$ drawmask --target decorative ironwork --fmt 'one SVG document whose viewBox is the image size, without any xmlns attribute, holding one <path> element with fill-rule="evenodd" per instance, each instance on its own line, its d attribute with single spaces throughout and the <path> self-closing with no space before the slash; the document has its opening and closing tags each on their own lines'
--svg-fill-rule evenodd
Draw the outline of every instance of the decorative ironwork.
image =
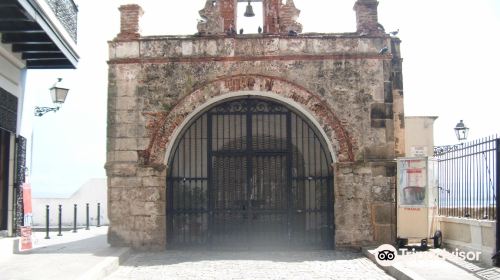
<svg viewBox="0 0 500 280">
<path fill-rule="evenodd" d="M 17 116 L 18 98 L 0 87 L 0 127 L 11 132 L 15 133 L 17 128 Z"/>
<path fill-rule="evenodd" d="M 223 114 L 238 113 L 254 112 L 259 113 L 283 113 L 288 111 L 287 108 L 277 103 L 260 100 L 248 99 L 243 100 L 231 101 L 219 105 L 211 110 L 212 113 L 219 113 Z"/>
<path fill-rule="evenodd" d="M 78 8 L 75 3 L 71 0 L 45 0 L 49 5 L 56 16 L 67 31 L 76 44 L 77 41 L 77 20 Z"/>
<path fill-rule="evenodd" d="M 299 115 L 280 104 L 266 100 L 249 97 L 220 104 L 204 113 L 191 123 L 178 140 L 173 156 L 169 161 L 169 174 L 167 180 L 167 232 L 168 243 L 170 247 L 207 246 L 247 248 L 276 246 L 318 248 L 332 248 L 334 239 L 333 224 L 333 179 L 330 165 L 332 161 L 315 129 Z"/>
<path fill-rule="evenodd" d="M 461 149 L 464 147 L 464 144 L 462 143 L 454 145 L 435 146 L 434 147 L 434 156 L 437 156 Z"/>
<path fill-rule="evenodd" d="M 59 107 L 37 107 L 39 106 L 35 107 L 34 115 L 40 117 L 49 112 L 56 112 L 61 108 Z"/>
<path fill-rule="evenodd" d="M 16 233 L 19 237 L 21 233 L 21 227 L 24 226 L 24 216 L 23 197 L 23 193 L 22 186 L 25 182 L 26 166 L 26 157 L 27 139 L 19 135 L 16 140 L 16 168 L 15 172 L 16 178 L 15 185 L 15 192 L 16 210 L 15 217 Z"/>
</svg>

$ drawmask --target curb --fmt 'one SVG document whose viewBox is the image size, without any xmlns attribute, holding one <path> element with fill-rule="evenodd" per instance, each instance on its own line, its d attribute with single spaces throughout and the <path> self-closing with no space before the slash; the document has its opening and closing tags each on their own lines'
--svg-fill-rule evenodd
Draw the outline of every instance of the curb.
<svg viewBox="0 0 500 280">
<path fill-rule="evenodd" d="M 93 267 L 88 271 L 76 279 L 81 280 L 86 280 L 103 279 L 111 274 L 118 269 L 119 265 L 126 261 L 130 257 L 131 249 L 128 247 L 121 247 L 123 248 L 118 248 L 115 252 Z"/>
<path fill-rule="evenodd" d="M 414 272 L 410 270 L 400 267 L 396 264 L 391 266 L 382 266 L 377 263 L 373 254 L 368 251 L 376 249 L 376 247 L 370 248 L 363 247 L 362 250 L 363 254 L 369 259 L 376 265 L 383 270 L 388 274 L 393 277 L 399 280 L 426 280 Z"/>
</svg>

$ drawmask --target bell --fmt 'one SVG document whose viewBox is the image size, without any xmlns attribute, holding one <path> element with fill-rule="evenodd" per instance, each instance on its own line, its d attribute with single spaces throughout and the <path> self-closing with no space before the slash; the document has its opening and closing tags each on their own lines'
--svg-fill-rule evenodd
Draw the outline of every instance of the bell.
<svg viewBox="0 0 500 280">
<path fill-rule="evenodd" d="M 247 4 L 246 10 L 244 14 L 245 17 L 254 17 L 255 15 L 255 13 L 253 11 L 253 7 L 251 5 L 251 1 L 248 1 L 248 6 Z"/>
</svg>

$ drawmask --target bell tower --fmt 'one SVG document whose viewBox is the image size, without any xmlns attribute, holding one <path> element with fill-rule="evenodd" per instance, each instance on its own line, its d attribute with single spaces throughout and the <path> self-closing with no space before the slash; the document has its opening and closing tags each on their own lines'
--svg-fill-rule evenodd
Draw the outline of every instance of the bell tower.
<svg viewBox="0 0 500 280">
<path fill-rule="evenodd" d="M 204 9 L 199 12 L 202 19 L 198 26 L 199 35 L 204 35 L 225 34 L 232 29 L 237 30 L 237 20 L 238 16 L 245 16 L 237 14 L 237 3 L 242 2 L 248 3 L 246 14 L 251 14 L 251 3 L 262 2 L 263 6 L 263 32 L 266 34 L 287 34 L 292 31 L 295 34 L 302 32 L 302 25 L 296 21 L 301 11 L 296 8 L 293 0 L 287 0 L 284 5 L 282 0 L 207 0 L 206 4 Z"/>
</svg>

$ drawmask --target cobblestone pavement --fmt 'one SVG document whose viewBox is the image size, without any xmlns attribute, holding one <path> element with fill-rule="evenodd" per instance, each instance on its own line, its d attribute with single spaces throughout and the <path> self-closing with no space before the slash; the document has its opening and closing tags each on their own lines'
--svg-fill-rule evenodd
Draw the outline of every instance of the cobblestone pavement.
<svg viewBox="0 0 500 280">
<path fill-rule="evenodd" d="M 110 280 L 127 279 L 240 279 L 250 279 L 254 280 L 265 279 L 298 279 L 302 280 L 313 279 L 393 279 L 360 253 L 341 251 L 305 251 L 292 252 L 288 251 L 278 252 L 220 252 L 198 251 L 167 251 L 155 253 L 133 253 L 130 258 L 106 279 Z"/>
</svg>

